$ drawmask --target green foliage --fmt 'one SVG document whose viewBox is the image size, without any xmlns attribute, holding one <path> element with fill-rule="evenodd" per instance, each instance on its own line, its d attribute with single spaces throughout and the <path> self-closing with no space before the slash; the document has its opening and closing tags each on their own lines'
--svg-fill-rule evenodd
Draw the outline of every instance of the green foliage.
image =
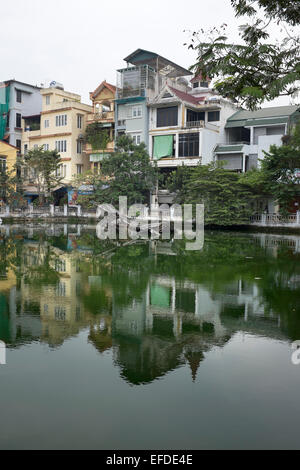
<svg viewBox="0 0 300 470">
<path fill-rule="evenodd" d="M 94 122 L 94 123 L 89 124 L 86 129 L 86 138 L 87 142 L 91 145 L 93 150 L 100 150 L 104 151 L 106 148 L 110 140 L 109 133 L 105 128 L 104 130 L 102 123 L 98 122 Z"/>
<path fill-rule="evenodd" d="M 211 225 L 226 226 L 248 224 L 250 215 L 252 214 L 251 203 L 255 196 L 251 188 L 241 180 L 239 174 L 226 170 L 218 163 L 214 163 L 207 165 L 200 165 L 192 169 L 183 167 L 177 170 L 177 174 L 173 174 L 170 180 L 169 185 L 170 190 L 177 190 L 177 202 L 188 204 L 204 204 L 205 208 L 205 225 Z"/>
<path fill-rule="evenodd" d="M 197 73 L 201 72 L 203 77 L 218 78 L 215 87 L 221 95 L 229 98 L 253 110 L 266 100 L 270 101 L 279 96 L 294 96 L 299 89 L 300 71 L 300 36 L 297 36 L 293 30 L 288 30 L 289 27 L 298 25 L 300 21 L 299 0 L 277 0 L 272 2 L 268 0 L 231 0 L 237 17 L 246 15 L 248 23 L 240 26 L 240 44 L 230 43 L 227 32 L 227 25 L 223 25 L 219 28 L 214 28 L 208 32 L 201 30 L 193 33 L 189 47 L 197 51 L 197 61 L 191 68 Z M 282 41 L 275 38 L 272 42 L 268 28 L 271 22 L 279 35 L 283 35 Z M 261 19 L 261 9 L 263 9 L 265 21 Z"/>
<path fill-rule="evenodd" d="M 35 176 L 35 184 L 36 184 L 40 202 L 44 199 L 50 200 L 51 196 L 51 192 L 60 184 L 64 177 L 57 176 L 61 159 L 60 154 L 56 151 L 45 151 L 42 145 L 36 149 L 30 150 L 24 157 L 23 162 L 23 166 L 27 171 L 28 174 L 33 173 Z"/>
<path fill-rule="evenodd" d="M 4 203 L 9 204 L 14 208 L 22 206 L 25 204 L 23 187 L 23 183 L 22 179 L 20 175 L 20 165 L 18 161 L 14 166 L 11 171 L 0 169 L 0 198 Z"/>
<path fill-rule="evenodd" d="M 129 205 L 136 203 L 149 203 L 150 192 L 155 186 L 158 177 L 156 167 L 152 166 L 146 148 L 145 144 L 135 145 L 130 137 L 126 136 L 122 136 L 117 140 L 116 147 L 116 151 L 111 155 L 103 159 L 101 166 L 101 175 L 98 180 L 96 187 L 95 200 L 98 202 L 110 203 L 117 206 L 119 201 L 119 196 L 127 196 Z"/>
</svg>

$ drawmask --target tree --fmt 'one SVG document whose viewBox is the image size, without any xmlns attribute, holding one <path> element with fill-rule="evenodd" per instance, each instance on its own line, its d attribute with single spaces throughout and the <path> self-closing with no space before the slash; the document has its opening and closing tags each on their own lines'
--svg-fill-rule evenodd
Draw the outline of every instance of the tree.
<svg viewBox="0 0 300 470">
<path fill-rule="evenodd" d="M 99 202 L 104 202 L 116 205 L 119 201 L 119 196 L 127 196 L 129 205 L 136 203 L 145 203 L 149 202 L 150 191 L 154 189 L 158 176 L 156 167 L 151 164 L 149 156 L 147 152 L 145 144 L 135 145 L 129 136 L 120 136 L 116 143 L 116 149 L 114 153 L 104 158 L 101 164 L 101 173 L 96 190 L 95 199 Z"/>
<path fill-rule="evenodd" d="M 299 90 L 300 70 L 300 37 L 292 28 L 300 24 L 300 15 L 299 0 L 230 0 L 237 16 L 246 16 L 248 24 L 240 26 L 240 32 L 241 44 L 230 43 L 226 31 L 228 25 L 223 25 L 219 28 L 214 28 L 208 32 L 201 30 L 193 33 L 189 47 L 197 51 L 197 62 L 191 67 L 196 74 L 201 72 L 202 77 L 218 78 L 215 84 L 216 90 L 222 95 L 250 109 L 255 109 L 266 100 L 270 101 L 279 96 L 295 96 Z M 277 34 L 276 39 L 271 40 L 271 33 L 269 28 L 272 24 L 276 28 Z"/>
<path fill-rule="evenodd" d="M 182 168 L 177 170 L 176 174 L 171 177 L 169 184 L 169 189 L 177 191 L 176 202 L 188 204 L 204 204 L 205 218 L 205 225 L 211 225 L 226 226 L 248 224 L 250 216 L 252 215 L 251 203 L 253 200 L 253 193 L 247 184 L 242 182 L 238 173 L 233 172 L 223 169 L 221 163 L 218 162 L 207 165 L 200 165 L 192 169 L 186 168 Z"/>
<path fill-rule="evenodd" d="M 106 129 L 103 128 L 103 124 L 100 122 L 95 122 L 90 124 L 89 124 L 86 129 L 86 141 L 91 145 L 93 150 L 102 150 L 103 153 L 105 149 L 110 140 L 109 133 Z"/>
<path fill-rule="evenodd" d="M 9 204 L 14 207 L 18 207 L 24 205 L 25 201 L 24 198 L 23 181 L 21 177 L 20 166 L 19 158 L 17 162 L 9 172 L 7 168 L 0 167 L 0 200 L 7 204 Z"/>
<path fill-rule="evenodd" d="M 27 173 L 33 175 L 37 189 L 40 203 L 50 198 L 52 192 L 61 182 L 63 178 L 60 174 L 60 165 L 61 159 L 60 155 L 56 150 L 52 151 L 45 151 L 42 145 L 36 149 L 30 150 L 24 157 L 23 162 L 23 166 Z"/>
</svg>

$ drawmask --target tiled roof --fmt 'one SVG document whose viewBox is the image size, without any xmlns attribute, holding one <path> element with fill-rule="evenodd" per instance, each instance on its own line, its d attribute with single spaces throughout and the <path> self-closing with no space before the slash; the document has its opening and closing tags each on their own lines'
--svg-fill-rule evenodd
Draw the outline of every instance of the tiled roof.
<svg viewBox="0 0 300 470">
<path fill-rule="evenodd" d="M 173 94 L 174 93 L 177 97 L 183 101 L 189 102 L 195 105 L 198 105 L 202 100 L 203 102 L 203 97 L 199 98 L 199 97 L 197 98 L 189 94 L 176 89 L 172 87 L 169 87 L 169 88 Z"/>
<path fill-rule="evenodd" d="M 206 81 L 210 82 L 211 81 L 210 78 L 207 78 L 202 75 L 202 72 L 198 73 L 191 81 L 191 83 L 193 83 L 201 81 Z"/>
<path fill-rule="evenodd" d="M 104 80 L 96 89 L 95 91 L 90 93 L 90 97 L 92 98 L 96 97 L 101 90 L 105 87 L 107 88 L 114 93 L 116 92 L 116 86 L 110 84 Z"/>
<path fill-rule="evenodd" d="M 267 118 L 271 118 L 285 116 L 289 116 L 296 112 L 300 108 L 299 104 L 298 106 L 286 106 L 270 107 L 261 109 L 254 111 L 242 110 L 238 111 L 229 118 L 228 121 L 255 119 Z"/>
</svg>

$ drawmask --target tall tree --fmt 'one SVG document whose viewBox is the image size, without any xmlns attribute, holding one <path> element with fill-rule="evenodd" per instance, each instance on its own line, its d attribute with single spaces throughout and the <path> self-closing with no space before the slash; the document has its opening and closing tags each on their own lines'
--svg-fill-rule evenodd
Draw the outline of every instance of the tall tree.
<svg viewBox="0 0 300 470">
<path fill-rule="evenodd" d="M 252 215 L 251 203 L 255 195 L 248 184 L 244 184 L 240 179 L 240 174 L 226 170 L 225 171 L 220 163 L 216 162 L 208 165 L 200 165 L 192 169 L 183 167 L 178 169 L 169 181 L 169 188 L 173 191 L 177 191 L 177 202 L 189 204 L 204 204 L 205 218 L 205 224 L 210 225 L 227 226 L 248 224 L 251 213 Z"/>
<path fill-rule="evenodd" d="M 214 28 L 207 32 L 202 29 L 193 33 L 189 47 L 197 50 L 197 61 L 192 67 L 196 74 L 201 71 L 203 77 L 217 78 L 215 87 L 219 93 L 250 109 L 255 109 L 265 101 L 269 101 L 279 96 L 286 96 L 295 97 L 299 89 L 300 71 L 300 34 L 294 27 L 300 25 L 300 15 L 299 0 L 231 0 L 236 16 L 245 16 L 246 24 L 240 26 L 240 36 L 241 42 L 237 44 L 230 42 L 227 32 L 227 25 L 223 25 L 219 28 Z"/>
<path fill-rule="evenodd" d="M 118 204 L 119 196 L 127 196 L 128 200 L 128 204 L 141 203 L 149 203 L 150 197 L 150 191 L 154 189 L 158 176 L 156 167 L 151 164 L 145 144 L 135 145 L 129 136 L 120 136 L 116 143 L 116 149 L 113 154 L 103 159 L 101 166 L 101 175 L 96 192 L 96 200 L 114 204 Z"/>
<path fill-rule="evenodd" d="M 33 176 L 39 197 L 40 203 L 49 200 L 54 189 L 62 182 L 63 178 L 60 174 L 60 165 L 61 159 L 60 155 L 56 150 L 52 151 L 45 151 L 42 145 L 36 149 L 31 150 L 24 156 L 23 163 L 24 169 L 26 169 L 28 174 L 34 175 Z"/>
<path fill-rule="evenodd" d="M 24 205 L 25 201 L 24 198 L 23 181 L 21 175 L 19 158 L 17 162 L 11 170 L 3 167 L 0 168 L 0 200 L 7 204 L 11 205 L 13 207 L 18 207 Z"/>
</svg>

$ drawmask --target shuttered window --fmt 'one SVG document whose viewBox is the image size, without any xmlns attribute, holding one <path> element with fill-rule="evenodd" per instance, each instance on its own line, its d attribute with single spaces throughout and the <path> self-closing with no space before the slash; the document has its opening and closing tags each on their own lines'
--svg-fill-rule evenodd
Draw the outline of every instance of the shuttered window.
<svg viewBox="0 0 300 470">
<path fill-rule="evenodd" d="M 178 125 L 178 108 L 179 107 L 175 106 L 174 107 L 158 108 L 157 111 L 157 127 L 161 127 L 176 126 Z"/>
</svg>

